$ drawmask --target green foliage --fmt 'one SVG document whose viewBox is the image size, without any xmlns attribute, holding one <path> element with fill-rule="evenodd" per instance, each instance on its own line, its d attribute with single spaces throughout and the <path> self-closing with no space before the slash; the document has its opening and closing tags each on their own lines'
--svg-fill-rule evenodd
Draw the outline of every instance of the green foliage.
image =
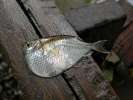
<svg viewBox="0 0 133 100">
<path fill-rule="evenodd" d="M 111 82 L 113 79 L 113 70 L 111 69 L 107 69 L 103 71 L 104 75 L 104 78 L 109 81 Z"/>
<path fill-rule="evenodd" d="M 84 0 L 87 4 L 91 3 L 92 0 Z"/>
<path fill-rule="evenodd" d="M 71 8 L 81 6 L 87 4 L 88 4 L 93 0 L 56 0 L 56 2 L 57 6 L 62 10 L 60 11 L 64 11 L 63 12 L 70 9 Z"/>
</svg>

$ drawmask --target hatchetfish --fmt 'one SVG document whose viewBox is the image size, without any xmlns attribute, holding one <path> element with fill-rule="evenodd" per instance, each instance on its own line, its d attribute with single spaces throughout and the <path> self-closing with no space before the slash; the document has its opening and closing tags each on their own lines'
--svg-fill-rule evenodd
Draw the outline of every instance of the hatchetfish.
<svg viewBox="0 0 133 100">
<path fill-rule="evenodd" d="M 109 53 L 108 51 L 103 48 L 103 46 L 106 41 L 106 40 L 99 41 L 94 43 L 88 43 L 84 42 L 80 39 L 74 36 L 60 35 L 56 35 L 58 36 L 54 36 L 41 39 L 33 41 L 27 42 L 25 46 L 24 45 L 25 56 L 28 66 L 33 73 L 41 77 L 51 77 L 56 76 L 60 74 L 70 68 L 84 56 L 92 53 L 93 50 L 103 53 Z"/>
</svg>

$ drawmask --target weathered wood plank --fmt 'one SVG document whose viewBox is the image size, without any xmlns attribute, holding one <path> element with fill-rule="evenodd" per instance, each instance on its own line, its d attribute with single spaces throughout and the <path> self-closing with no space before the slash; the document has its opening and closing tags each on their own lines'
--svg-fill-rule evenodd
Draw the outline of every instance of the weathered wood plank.
<svg viewBox="0 0 133 100">
<path fill-rule="evenodd" d="M 130 23 L 124 30 L 117 39 L 114 45 L 113 50 L 120 56 L 122 61 L 124 62 L 126 66 L 123 67 L 128 68 L 129 68 L 129 74 L 127 75 L 131 75 L 131 78 L 132 76 L 131 72 L 132 73 L 131 69 L 133 68 L 133 43 L 132 45 L 133 41 L 133 22 L 130 22 Z M 132 77 L 131 79 L 124 79 L 127 81 L 125 85 L 123 86 L 124 85 L 120 86 L 117 86 L 117 85 L 113 87 L 117 90 L 116 91 L 120 97 L 120 100 L 132 100 L 133 96 L 132 88 L 133 90 L 132 83 L 133 85 Z M 129 18 L 128 22 L 130 20 Z"/>
<path fill-rule="evenodd" d="M 100 70 L 93 60 L 91 60 L 93 58 L 89 57 L 85 61 L 85 62 L 83 61 L 79 62 L 78 65 L 74 65 L 77 66 L 79 66 L 79 68 L 74 68 L 67 71 L 63 74 L 64 77 L 72 87 L 76 93 L 76 94 L 80 100 L 95 100 L 106 97 L 107 95 L 108 100 L 111 100 L 118 97 L 115 95 L 114 96 L 114 92 L 110 86 L 109 83 L 102 79 L 102 81 L 98 82 L 99 86 L 98 84 L 97 86 L 102 88 L 99 88 L 99 92 L 96 92 L 94 87 L 92 86 L 94 81 L 89 79 L 94 75 L 104 78 L 103 77 Z M 76 32 L 73 29 L 67 22 L 62 14 L 60 14 L 60 12 L 58 8 L 56 6 L 54 0 L 27 0 L 24 4 L 27 9 L 30 9 L 36 19 L 37 22 L 42 32 L 42 36 L 44 37 L 48 35 L 54 35 L 61 34 L 72 35 L 77 36 Z M 104 91 L 104 90 L 100 84 L 102 84 L 103 83 L 108 86 L 108 89 L 106 87 L 105 92 L 106 90 L 105 94 L 101 95 L 101 91 Z M 92 69 L 92 73 L 93 71 L 96 72 L 92 75 L 89 75 L 90 71 L 86 70 L 87 69 Z M 48 32 L 48 34 L 44 34 L 46 33 L 42 30 L 44 29 Z M 108 91 L 109 88 L 110 92 L 106 92 Z M 96 73 L 100 73 L 97 75 L 96 74 Z M 111 98 L 111 99 L 109 98 L 110 96 Z M 91 63 L 89 62 L 91 61 Z M 93 67 L 92 65 L 93 63 Z M 83 64 L 84 63 L 86 64 Z"/>
<path fill-rule="evenodd" d="M 62 77 L 60 76 L 49 79 L 40 78 L 36 76 L 31 73 L 26 65 L 24 60 L 23 47 L 25 41 L 26 41 L 23 35 L 23 34 L 27 34 L 28 40 L 30 40 L 37 39 L 38 37 L 35 33 L 27 18 L 26 17 L 23 12 L 18 5 L 15 0 L 0 0 L 0 23 L 1 21 L 0 28 L 0 42 L 4 47 L 9 56 L 9 59 L 13 68 L 13 71 L 16 78 L 19 82 L 23 91 L 24 95 L 22 97 L 27 100 L 66 100 L 70 99 L 71 100 L 75 100 L 75 98 L 73 95 L 73 94 Z"/>
<path fill-rule="evenodd" d="M 93 0 L 71 0 L 71 2 L 67 0 L 55 0 L 55 2 L 59 8 L 60 10 L 61 8 L 61 12 L 65 12 L 70 10 L 71 9 L 81 7 L 86 5 L 92 1 Z"/>
<path fill-rule="evenodd" d="M 83 39 L 88 42 L 92 42 L 100 40 L 108 40 L 108 48 L 110 48 L 111 49 L 115 40 L 119 34 L 118 34 L 121 30 L 125 21 L 126 17 L 124 12 L 119 5 L 119 4 L 116 3 L 115 0 L 106 0 L 105 2 L 97 4 L 92 4 L 82 7 L 78 7 L 75 9 L 71 9 L 68 11 L 64 12 L 64 14 L 69 23 L 73 26 L 79 36 Z"/>
<path fill-rule="evenodd" d="M 130 5 L 127 1 L 128 0 L 119 0 L 119 3 L 125 12 L 127 16 L 127 20 L 125 24 L 126 25 L 128 25 L 132 20 L 133 22 L 133 6 Z"/>
<path fill-rule="evenodd" d="M 72 28 L 69 25 L 64 19 L 65 18 L 61 15 L 57 15 L 61 12 L 57 9 L 56 10 L 56 6 L 54 2 L 52 1 L 54 0 L 42 0 L 44 1 L 40 0 L 23 0 L 21 1 L 25 1 L 24 4 L 27 8 L 28 9 L 33 13 L 31 14 L 35 17 L 32 19 L 37 18 L 34 20 L 36 20 L 41 31 L 42 31 L 42 35 L 46 34 L 45 35 L 45 36 L 49 34 L 50 35 L 63 34 L 67 34 L 71 35 L 72 34 L 76 35 Z"/>
<path fill-rule="evenodd" d="M 127 26 L 127 27 L 120 35 L 117 39 L 114 45 L 114 48 L 113 48 L 115 52 L 116 52 L 120 55 L 121 59 L 123 59 L 126 65 L 131 66 L 132 66 L 133 62 L 133 44 L 132 46 L 133 40 L 133 33 L 132 35 L 133 31 L 133 21 L 132 23 Z"/>
</svg>

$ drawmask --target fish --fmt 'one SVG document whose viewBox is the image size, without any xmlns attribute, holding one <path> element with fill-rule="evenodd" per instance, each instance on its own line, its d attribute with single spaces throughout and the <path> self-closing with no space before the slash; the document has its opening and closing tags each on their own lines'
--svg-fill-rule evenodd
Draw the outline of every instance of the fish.
<svg viewBox="0 0 133 100">
<path fill-rule="evenodd" d="M 74 67 L 73 65 L 77 63 L 81 58 L 87 55 L 90 55 L 94 52 L 92 51 L 97 51 L 101 53 L 109 53 L 109 51 L 108 51 L 103 47 L 105 43 L 108 40 L 103 40 L 93 43 L 87 43 L 81 40 L 79 37 L 66 35 L 55 35 L 57 36 L 52 36 L 36 40 L 28 42 L 27 41 L 24 47 L 24 53 L 26 61 L 30 70 L 36 75 L 40 77 L 45 77 L 47 78 L 56 76 L 62 73 L 70 68 Z"/>
</svg>

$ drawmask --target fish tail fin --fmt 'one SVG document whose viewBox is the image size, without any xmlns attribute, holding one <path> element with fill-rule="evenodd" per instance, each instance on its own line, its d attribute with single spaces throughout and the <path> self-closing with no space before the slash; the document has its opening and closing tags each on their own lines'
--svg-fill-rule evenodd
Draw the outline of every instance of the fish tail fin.
<svg viewBox="0 0 133 100">
<path fill-rule="evenodd" d="M 103 40 L 93 43 L 93 48 L 92 49 L 98 52 L 106 54 L 110 53 L 110 51 L 106 50 L 104 46 L 107 41 L 108 40 Z"/>
</svg>

